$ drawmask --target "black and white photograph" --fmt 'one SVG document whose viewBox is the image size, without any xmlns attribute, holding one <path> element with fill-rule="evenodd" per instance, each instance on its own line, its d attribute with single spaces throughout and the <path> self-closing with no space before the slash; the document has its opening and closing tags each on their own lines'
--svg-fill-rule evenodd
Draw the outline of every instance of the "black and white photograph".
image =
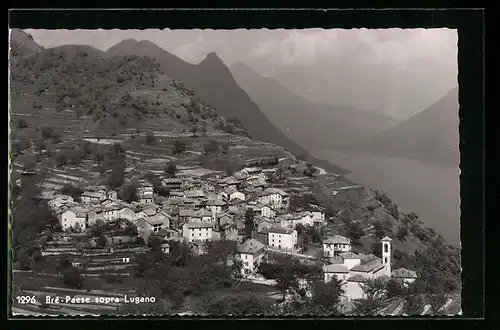
<svg viewBox="0 0 500 330">
<path fill-rule="evenodd" d="M 459 99 L 458 94 L 458 30 L 446 28 L 326 29 L 98 29 L 54 30 L 10 28 L 9 33 L 9 149 L 12 312 L 13 316 L 113 316 L 148 315 L 274 317 L 289 315 L 338 316 L 461 316 Z"/>
</svg>

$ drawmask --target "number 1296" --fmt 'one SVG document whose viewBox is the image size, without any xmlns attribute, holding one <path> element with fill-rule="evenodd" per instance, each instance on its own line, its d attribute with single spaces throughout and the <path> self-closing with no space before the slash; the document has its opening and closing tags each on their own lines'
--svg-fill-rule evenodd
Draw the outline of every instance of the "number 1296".
<svg viewBox="0 0 500 330">
<path fill-rule="evenodd" d="M 17 303 L 22 304 L 34 304 L 36 303 L 36 299 L 35 296 L 16 296 Z"/>
</svg>

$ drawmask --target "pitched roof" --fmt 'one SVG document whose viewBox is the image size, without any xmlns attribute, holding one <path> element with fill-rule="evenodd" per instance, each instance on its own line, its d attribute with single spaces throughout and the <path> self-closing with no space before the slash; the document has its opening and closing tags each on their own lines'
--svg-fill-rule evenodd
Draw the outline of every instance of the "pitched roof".
<svg viewBox="0 0 500 330">
<path fill-rule="evenodd" d="M 341 235 L 334 235 L 330 237 L 323 241 L 323 243 L 330 244 L 351 244 L 351 240 Z"/>
<path fill-rule="evenodd" d="M 85 191 L 81 196 L 93 198 L 100 198 L 104 195 L 102 194 L 97 192 Z"/>
<path fill-rule="evenodd" d="M 259 196 L 266 196 L 274 194 L 278 194 L 282 196 L 288 196 L 288 194 L 284 191 L 280 189 L 276 188 L 268 188 L 259 194 Z"/>
<path fill-rule="evenodd" d="M 240 245 L 238 247 L 238 252 L 242 253 L 253 254 L 260 251 L 264 248 L 265 248 L 265 245 L 258 241 L 254 239 L 249 239 L 244 242 Z"/>
<path fill-rule="evenodd" d="M 295 230 L 292 228 L 273 227 L 272 227 L 269 229 L 269 233 L 287 234 L 292 234 Z"/>
<path fill-rule="evenodd" d="M 348 259 L 361 259 L 361 257 L 352 252 L 344 252 L 339 254 L 340 257 L 345 260 Z"/>
<path fill-rule="evenodd" d="M 207 201 L 206 200 L 206 205 L 209 206 L 224 206 L 228 204 L 222 200 L 218 199 L 212 199 Z"/>
<path fill-rule="evenodd" d="M 326 273 L 349 273 L 349 269 L 345 266 L 340 264 L 329 264 L 331 265 L 327 265 L 323 266 L 323 271 Z"/>
<path fill-rule="evenodd" d="M 367 272 L 375 272 L 380 269 L 384 267 L 381 260 L 377 258 L 370 261 L 355 266 L 351 268 L 352 271 Z"/>
<path fill-rule="evenodd" d="M 404 268 L 400 268 L 392 271 L 391 276 L 395 278 L 418 278 L 418 276 L 416 272 Z"/>
<path fill-rule="evenodd" d="M 348 282 L 353 282 L 362 283 L 367 281 L 368 280 L 364 277 L 358 274 L 352 276 L 347 279 Z"/>
<path fill-rule="evenodd" d="M 212 228 L 212 224 L 207 222 L 195 221 L 190 221 L 186 224 L 188 228 Z"/>
</svg>

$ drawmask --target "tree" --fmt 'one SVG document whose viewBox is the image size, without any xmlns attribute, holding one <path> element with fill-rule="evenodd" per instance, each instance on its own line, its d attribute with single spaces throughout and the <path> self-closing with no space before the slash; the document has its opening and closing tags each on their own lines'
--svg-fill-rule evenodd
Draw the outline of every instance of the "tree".
<svg viewBox="0 0 500 330">
<path fill-rule="evenodd" d="M 308 163 L 306 168 L 303 170 L 303 174 L 307 176 L 312 177 L 317 170 L 316 169 L 312 164 Z"/>
<path fill-rule="evenodd" d="M 108 185 L 113 189 L 115 189 L 123 185 L 125 173 L 125 165 L 123 161 L 119 161 L 113 166 L 110 174 L 108 178 Z"/>
<path fill-rule="evenodd" d="M 125 157 L 126 153 L 126 152 L 122 144 L 120 143 L 114 143 L 111 148 L 111 152 L 114 159 L 122 159 Z"/>
<path fill-rule="evenodd" d="M 387 282 L 381 278 L 376 278 L 367 281 L 361 285 L 365 298 L 360 300 L 356 309 L 357 314 L 364 315 L 372 315 L 381 305 L 381 303 L 386 293 Z"/>
<path fill-rule="evenodd" d="M 135 185 L 131 184 L 126 184 L 120 189 L 119 196 L 120 199 L 127 202 L 128 203 L 130 203 L 134 201 L 138 201 L 137 191 L 137 187 Z"/>
<path fill-rule="evenodd" d="M 398 240 L 403 240 L 406 236 L 408 232 L 406 225 L 402 225 L 404 226 L 400 226 L 397 232 L 397 236 Z"/>
<path fill-rule="evenodd" d="M 210 139 L 204 146 L 204 148 L 205 154 L 216 153 L 219 151 L 219 145 L 218 141 L 214 140 L 215 139 Z"/>
<path fill-rule="evenodd" d="M 167 174 L 168 177 L 175 177 L 176 174 L 178 170 L 176 164 L 172 162 L 168 162 L 165 166 L 164 169 L 164 173 Z"/>
<path fill-rule="evenodd" d="M 27 158 L 24 160 L 23 165 L 23 170 L 31 173 L 35 171 L 36 167 L 36 161 L 34 157 L 30 157 L 26 156 Z"/>
<path fill-rule="evenodd" d="M 153 235 L 149 236 L 148 245 L 152 250 L 153 251 L 161 251 L 161 248 L 162 240 L 159 236 Z"/>
<path fill-rule="evenodd" d="M 147 145 L 153 145 L 156 141 L 156 139 L 154 133 L 152 131 L 148 131 L 150 132 L 147 132 L 146 136 L 145 141 Z"/>
<path fill-rule="evenodd" d="M 433 315 L 439 315 L 440 309 L 446 302 L 447 300 L 445 293 L 442 290 L 441 292 L 431 293 L 427 293 L 425 296 L 425 301 L 430 305 Z"/>
<path fill-rule="evenodd" d="M 84 280 L 80 273 L 78 269 L 72 266 L 70 266 L 63 271 L 63 281 L 64 283 L 72 288 L 76 289 L 80 289 L 83 287 L 84 281 Z"/>
<path fill-rule="evenodd" d="M 276 287 L 278 291 L 282 293 L 284 301 L 286 298 L 286 293 L 290 288 L 297 289 L 299 288 L 299 283 L 293 271 L 293 262 L 288 258 L 284 260 L 281 271 L 277 273 L 276 282 Z"/>
<path fill-rule="evenodd" d="M 179 140 L 175 140 L 173 144 L 173 150 L 174 154 L 179 154 L 183 153 L 186 149 L 186 144 L 183 142 Z"/>
<path fill-rule="evenodd" d="M 421 294 L 411 294 L 407 296 L 406 296 L 405 300 L 404 309 L 404 313 L 408 315 L 421 315 L 422 312 L 425 304 L 425 302 Z"/>
<path fill-rule="evenodd" d="M 60 189 L 60 193 L 64 195 L 68 195 L 72 197 L 76 200 L 78 200 L 81 196 L 83 192 L 84 191 L 80 188 L 70 184 L 64 184 L 62 188 Z"/>
<path fill-rule="evenodd" d="M 207 133 L 207 129 L 205 125 L 204 125 L 200 127 L 199 131 L 202 135 L 206 135 Z"/>
<path fill-rule="evenodd" d="M 227 293 L 216 293 L 210 296 L 202 302 L 202 308 L 203 312 L 213 315 L 241 315 L 239 316 L 247 315 L 264 315 L 269 314 L 272 310 L 273 301 L 269 298 L 253 292 L 231 292 Z"/>
<path fill-rule="evenodd" d="M 361 228 L 358 223 L 350 221 L 347 225 L 348 236 L 355 242 L 359 240 L 364 234 L 363 230 Z"/>
<path fill-rule="evenodd" d="M 245 213 L 245 221 L 244 226 L 245 224 L 245 238 L 250 238 L 255 228 L 254 218 L 255 216 L 254 211 L 252 208 L 248 208 Z"/>
<path fill-rule="evenodd" d="M 400 281 L 397 281 L 393 279 L 391 279 L 387 282 L 386 287 L 387 291 L 386 293 L 389 298 L 395 297 L 399 297 L 403 296 L 407 293 L 405 288 Z"/>
<path fill-rule="evenodd" d="M 28 126 L 27 122 L 23 119 L 22 118 L 17 120 L 17 128 L 22 129 L 27 128 Z"/>
<path fill-rule="evenodd" d="M 37 139 L 34 144 L 35 148 L 37 151 L 41 151 L 45 149 L 46 149 L 46 144 L 45 140 L 41 139 Z"/>
<path fill-rule="evenodd" d="M 107 242 L 106 237 L 105 238 L 104 234 L 100 234 L 102 235 L 99 235 L 96 241 L 96 245 L 100 248 L 104 248 L 106 246 Z"/>
<path fill-rule="evenodd" d="M 312 287 L 312 296 L 311 301 L 313 305 L 321 307 L 321 310 L 325 313 L 330 315 L 339 313 L 338 312 L 337 306 L 340 301 L 344 291 L 341 286 L 341 281 L 333 277 L 329 282 L 325 283 L 320 280 L 315 281 Z"/>
<path fill-rule="evenodd" d="M 56 156 L 56 161 L 58 166 L 64 166 L 68 164 L 68 158 L 66 154 L 62 151 L 59 151 L 57 155 Z"/>
<path fill-rule="evenodd" d="M 196 137 L 196 132 L 197 134 L 198 130 L 197 126 L 193 126 L 195 125 L 191 126 L 189 130 L 193 135 L 193 137 Z"/>
<path fill-rule="evenodd" d="M 43 139 L 49 139 L 53 137 L 54 131 L 52 128 L 48 127 L 43 127 L 41 130 L 41 134 Z"/>
</svg>

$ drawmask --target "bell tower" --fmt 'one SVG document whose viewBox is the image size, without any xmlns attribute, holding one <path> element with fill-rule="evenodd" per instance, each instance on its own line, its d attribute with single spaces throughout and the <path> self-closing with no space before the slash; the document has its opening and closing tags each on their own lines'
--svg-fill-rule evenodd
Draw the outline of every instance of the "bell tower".
<svg viewBox="0 0 500 330">
<path fill-rule="evenodd" d="M 391 277 L 391 240 L 390 238 L 386 236 L 381 240 L 382 246 L 382 262 L 385 266 L 386 275 L 390 277 Z"/>
</svg>

